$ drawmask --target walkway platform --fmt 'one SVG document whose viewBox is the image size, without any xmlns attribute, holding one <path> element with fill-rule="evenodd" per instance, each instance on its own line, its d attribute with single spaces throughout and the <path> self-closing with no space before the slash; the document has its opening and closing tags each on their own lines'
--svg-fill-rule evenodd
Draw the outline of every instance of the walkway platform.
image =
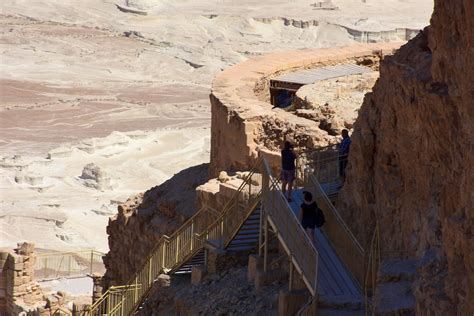
<svg viewBox="0 0 474 316">
<path fill-rule="evenodd" d="M 316 248 L 319 253 L 318 284 L 318 294 L 322 300 L 332 304 L 362 303 L 363 296 L 360 289 L 343 262 L 341 261 L 322 230 L 316 228 Z M 303 201 L 302 188 L 293 192 L 293 200 L 290 205 L 297 216 Z"/>
<path fill-rule="evenodd" d="M 331 79 L 351 75 L 369 73 L 373 71 L 373 70 L 367 67 L 357 65 L 353 64 L 343 64 L 341 65 L 329 66 L 287 73 L 272 79 L 271 80 L 275 82 L 275 87 L 281 87 L 277 84 L 283 85 L 286 83 L 290 83 L 298 85 L 305 85 L 312 84 L 318 81 Z"/>
</svg>

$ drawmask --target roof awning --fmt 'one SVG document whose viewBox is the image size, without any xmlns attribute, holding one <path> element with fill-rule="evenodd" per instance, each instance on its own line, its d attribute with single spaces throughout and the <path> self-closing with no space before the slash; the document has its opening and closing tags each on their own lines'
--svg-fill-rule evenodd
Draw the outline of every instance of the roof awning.
<svg viewBox="0 0 474 316">
<path fill-rule="evenodd" d="M 340 77 L 359 74 L 368 73 L 372 72 L 373 70 L 367 67 L 351 64 L 341 64 L 343 65 L 328 66 L 317 68 L 293 72 L 281 75 L 270 80 L 276 82 L 281 82 L 299 85 L 306 85 L 315 83 L 317 81 L 325 80 Z"/>
</svg>

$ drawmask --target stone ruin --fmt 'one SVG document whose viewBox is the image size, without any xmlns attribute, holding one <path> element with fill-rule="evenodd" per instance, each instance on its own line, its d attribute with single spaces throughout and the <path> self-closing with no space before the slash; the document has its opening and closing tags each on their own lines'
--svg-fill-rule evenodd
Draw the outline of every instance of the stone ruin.
<svg viewBox="0 0 474 316">
<path fill-rule="evenodd" d="M 54 293 L 42 288 L 35 278 L 35 265 L 36 261 L 35 248 L 35 244 L 24 242 L 18 244 L 17 248 L 13 249 L 0 249 L 0 315 L 17 315 L 40 316 L 61 315 L 72 315 L 81 316 L 91 304 L 74 304 L 67 293 L 59 291 Z"/>
</svg>

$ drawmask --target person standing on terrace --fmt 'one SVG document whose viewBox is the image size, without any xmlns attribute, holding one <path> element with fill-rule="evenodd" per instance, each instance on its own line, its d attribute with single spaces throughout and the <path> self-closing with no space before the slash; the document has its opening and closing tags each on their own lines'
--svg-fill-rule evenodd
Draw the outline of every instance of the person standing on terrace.
<svg viewBox="0 0 474 316">
<path fill-rule="evenodd" d="M 350 149 L 351 141 L 348 130 L 347 129 L 343 129 L 341 134 L 343 139 L 342 140 L 338 147 L 339 159 L 339 173 L 343 180 L 344 182 L 345 178 L 345 169 L 347 165 L 347 162 Z"/>
<path fill-rule="evenodd" d="M 280 177 L 282 184 L 282 191 L 285 197 L 288 190 L 288 194 L 287 198 L 288 202 L 292 202 L 292 195 L 293 183 L 295 179 L 296 174 L 296 170 L 295 161 L 297 157 L 296 153 L 293 150 L 293 145 L 289 141 L 285 141 L 283 150 L 281 152 L 281 162 L 282 168 Z"/>
</svg>

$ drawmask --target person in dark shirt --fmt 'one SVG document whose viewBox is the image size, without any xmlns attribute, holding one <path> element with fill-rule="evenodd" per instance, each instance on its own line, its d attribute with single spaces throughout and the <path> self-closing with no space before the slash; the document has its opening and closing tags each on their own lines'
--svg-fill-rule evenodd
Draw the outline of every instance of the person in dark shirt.
<svg viewBox="0 0 474 316">
<path fill-rule="evenodd" d="M 295 178 L 296 169 L 295 165 L 295 161 L 297 156 L 293 150 L 293 145 L 289 141 L 285 141 L 284 148 L 281 152 L 281 156 L 282 168 L 280 178 L 281 178 L 283 195 L 284 193 L 285 197 L 288 190 L 288 194 L 287 198 L 290 203 L 292 200 L 292 194 L 293 182 Z"/>
<path fill-rule="evenodd" d="M 347 164 L 348 157 L 350 149 L 351 141 L 348 130 L 347 129 L 343 129 L 341 134 L 343 138 L 341 142 L 338 147 L 339 155 L 339 173 L 343 180 L 345 179 L 345 171 Z"/>
<path fill-rule="evenodd" d="M 313 201 L 313 197 L 311 193 L 307 191 L 303 191 L 303 202 L 300 206 L 299 218 L 302 226 L 308 235 L 313 244 L 315 244 L 315 239 L 314 234 L 315 236 L 316 219 L 318 207 L 315 201 Z"/>
</svg>

